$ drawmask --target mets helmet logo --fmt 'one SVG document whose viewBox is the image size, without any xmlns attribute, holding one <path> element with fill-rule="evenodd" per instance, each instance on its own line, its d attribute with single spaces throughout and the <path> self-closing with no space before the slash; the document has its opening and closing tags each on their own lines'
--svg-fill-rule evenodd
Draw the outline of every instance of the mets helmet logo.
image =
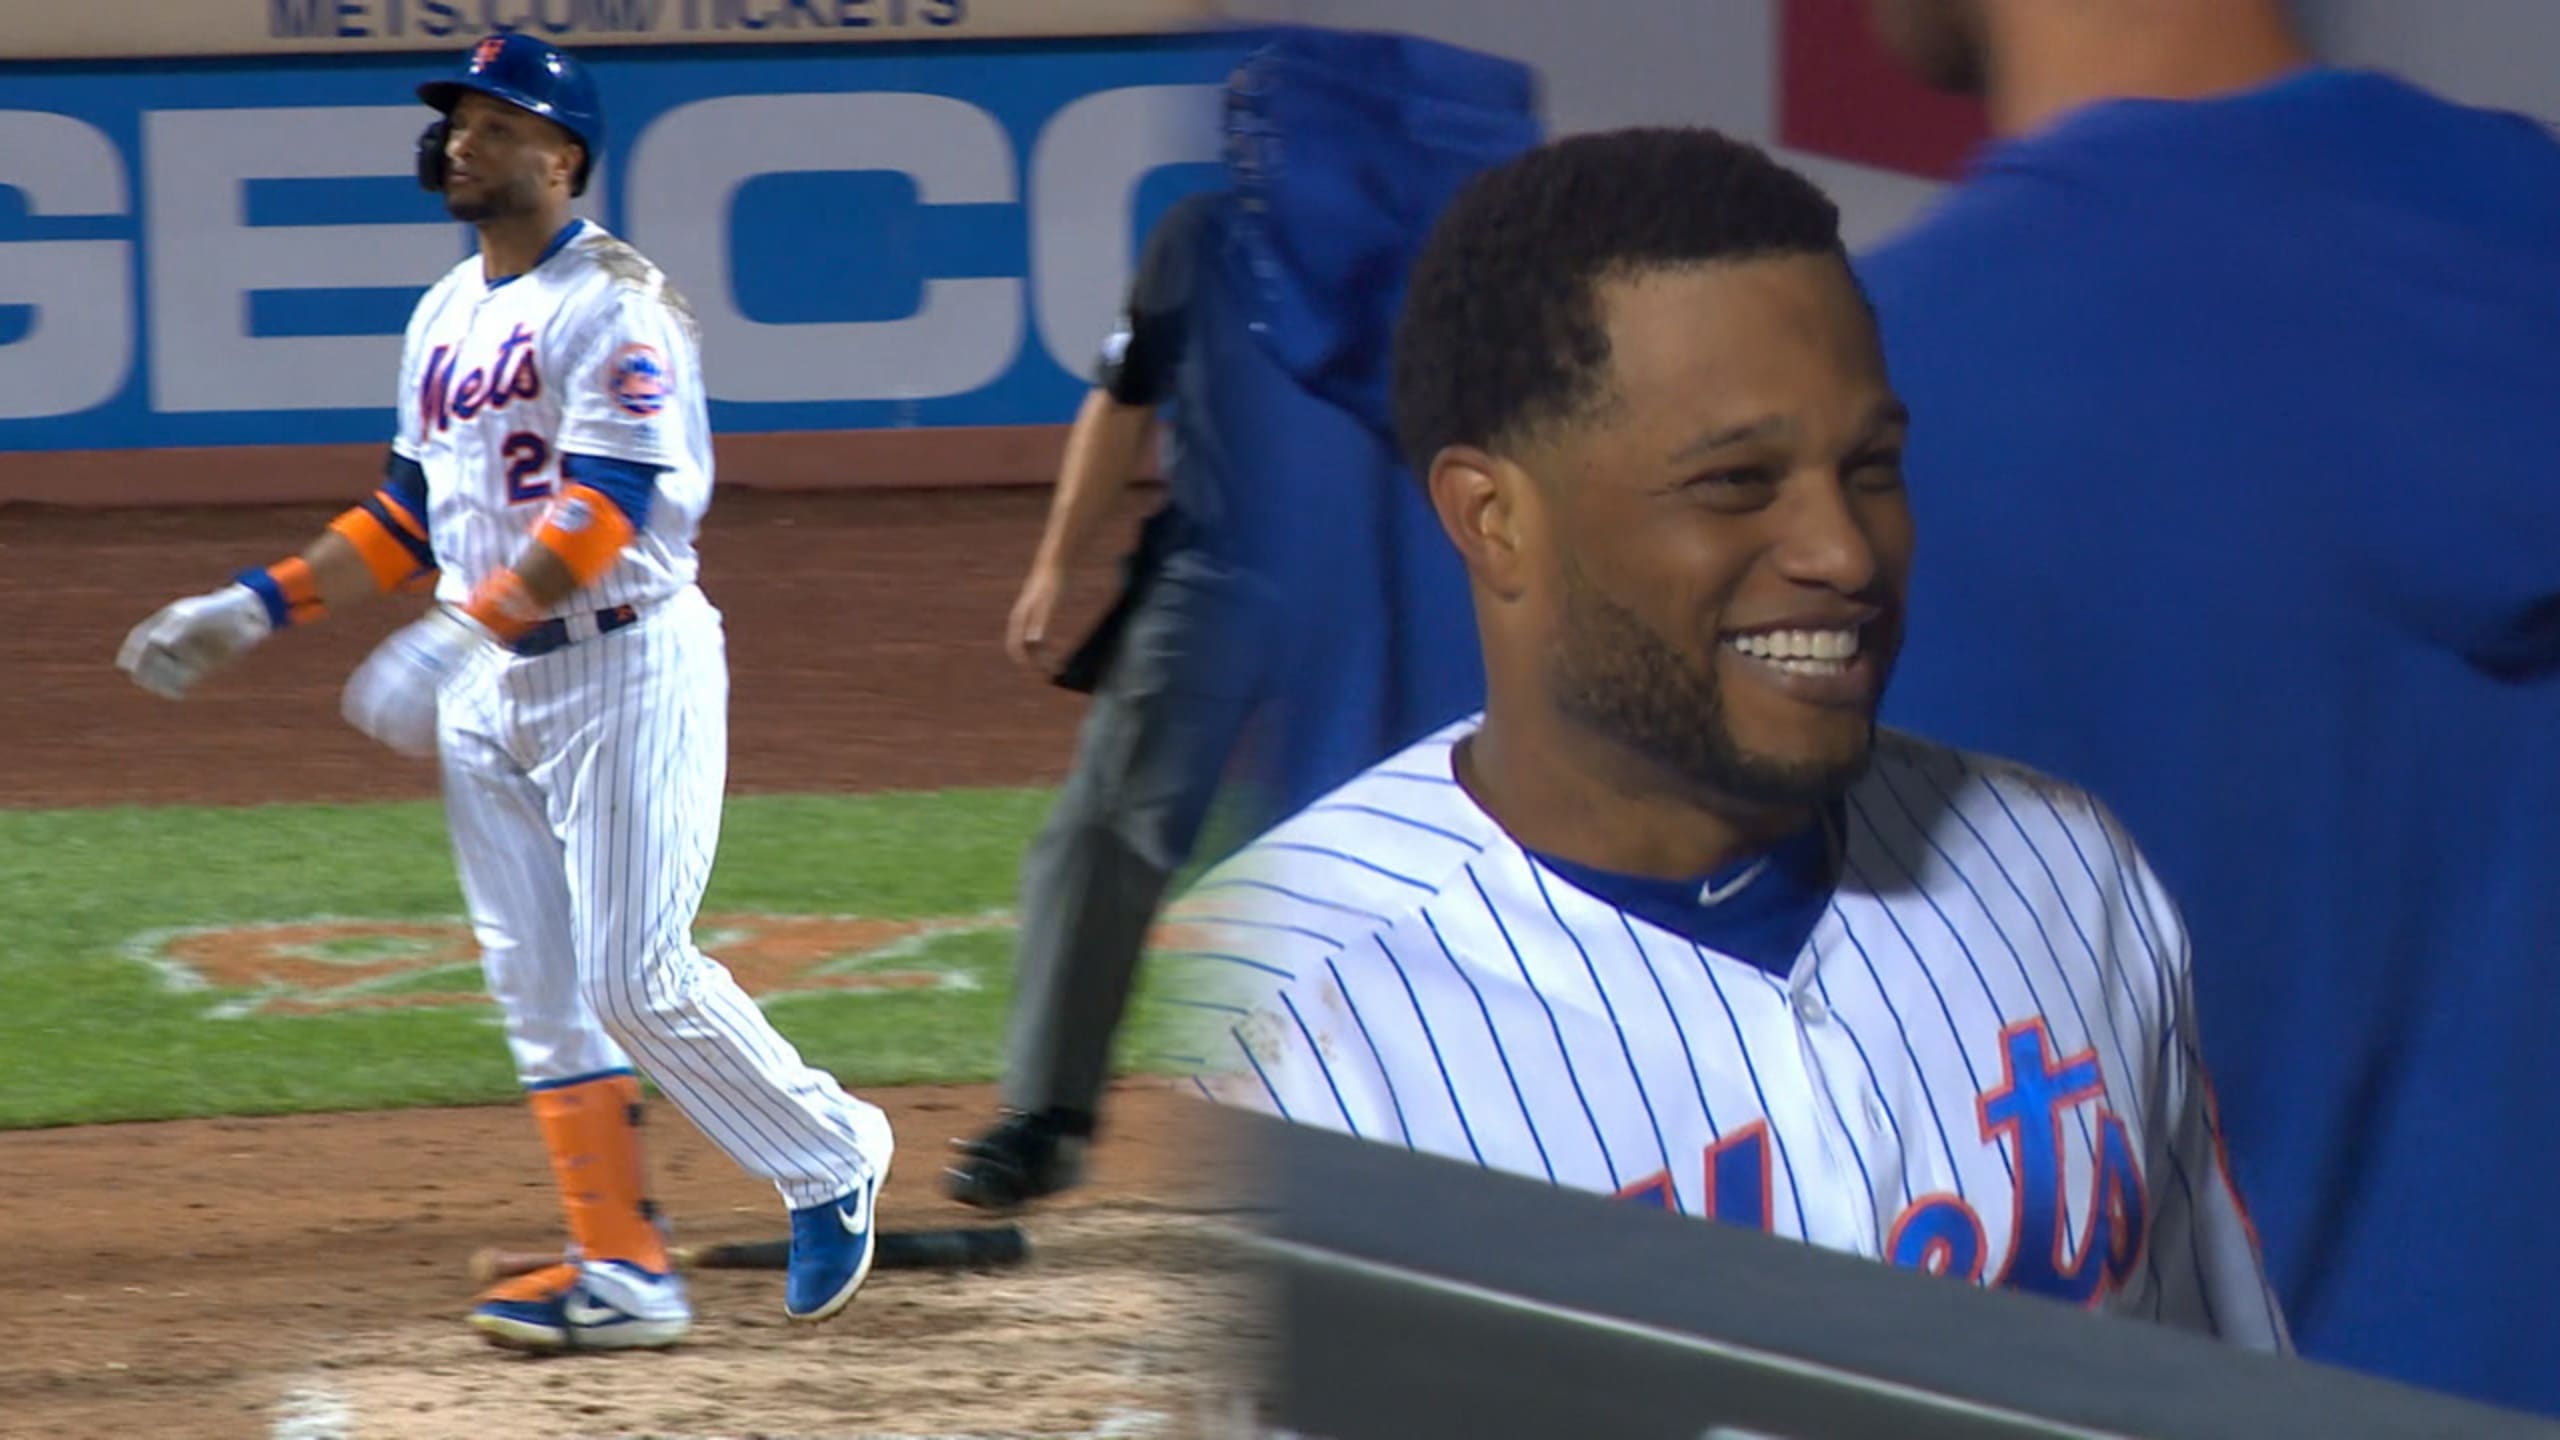
<svg viewBox="0 0 2560 1440">
<path fill-rule="evenodd" d="M 470 68 L 474 71 L 484 70 L 498 59 L 505 46 L 505 37 L 503 33 L 494 33 L 480 40 L 474 48 L 470 61 Z"/>
<path fill-rule="evenodd" d="M 624 346 L 614 355 L 606 382 L 616 405 L 629 414 L 646 418 L 658 415 L 672 392 L 663 360 L 655 348 L 645 344 L 634 343 Z"/>
</svg>

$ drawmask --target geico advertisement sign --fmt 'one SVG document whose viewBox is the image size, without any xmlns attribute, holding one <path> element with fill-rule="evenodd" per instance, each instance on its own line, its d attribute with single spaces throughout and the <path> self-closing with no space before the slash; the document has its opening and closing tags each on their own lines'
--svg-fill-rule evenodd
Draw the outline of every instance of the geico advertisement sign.
<svg viewBox="0 0 2560 1440">
<path fill-rule="evenodd" d="M 867 425 L 1031 423 L 1066 419 L 1116 308 L 1147 224 L 1180 194 L 1215 180 L 1217 85 L 1232 57 L 1193 43 L 1145 42 L 1126 48 L 1010 53 L 679 61 L 598 57 L 611 133 L 580 212 L 626 236 L 667 270 L 701 319 L 716 424 L 733 431 Z M 60 449 L 369 438 L 387 432 L 402 322 L 422 289 L 470 251 L 471 236 L 411 179 L 415 137 L 431 113 L 405 96 L 435 65 L 334 62 L 305 77 L 274 69 L 33 78 L 0 113 L 0 449 Z"/>
</svg>

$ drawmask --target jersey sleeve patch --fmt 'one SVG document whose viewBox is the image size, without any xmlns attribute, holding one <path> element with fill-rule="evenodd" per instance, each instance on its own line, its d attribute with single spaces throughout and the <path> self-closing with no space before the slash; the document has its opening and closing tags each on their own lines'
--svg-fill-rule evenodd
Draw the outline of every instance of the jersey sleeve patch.
<svg viewBox="0 0 2560 1440">
<path fill-rule="evenodd" d="M 612 402 L 620 411 L 638 418 L 653 418 L 662 412 L 672 397 L 673 387 L 668 366 L 655 345 L 636 342 L 624 345 L 613 353 L 605 370 L 605 384 Z"/>
</svg>

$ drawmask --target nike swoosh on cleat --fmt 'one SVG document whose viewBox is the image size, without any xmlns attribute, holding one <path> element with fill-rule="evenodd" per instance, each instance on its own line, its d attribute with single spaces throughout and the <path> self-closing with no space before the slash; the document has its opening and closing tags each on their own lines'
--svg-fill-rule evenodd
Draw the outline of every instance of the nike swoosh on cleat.
<svg viewBox="0 0 2560 1440">
<path fill-rule="evenodd" d="M 594 1326 L 612 1322 L 625 1318 L 622 1312 L 612 1307 L 588 1302 L 573 1294 L 564 1301 L 564 1317 L 571 1325 Z"/>
</svg>

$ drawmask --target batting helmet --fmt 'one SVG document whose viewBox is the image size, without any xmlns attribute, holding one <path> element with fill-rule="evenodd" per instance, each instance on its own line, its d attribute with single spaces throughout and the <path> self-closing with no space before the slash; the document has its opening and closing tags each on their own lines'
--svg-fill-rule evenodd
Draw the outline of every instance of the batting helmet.
<svg viewBox="0 0 2560 1440">
<path fill-rule="evenodd" d="M 466 91 L 482 93 L 552 121 L 578 139 L 585 153 L 572 183 L 572 194 L 582 194 L 606 133 L 599 91 L 585 67 L 569 53 L 521 31 L 488 35 L 473 47 L 459 75 L 418 86 L 418 97 L 445 117 L 430 125 L 419 141 L 418 166 L 420 184 L 431 191 L 442 192 L 451 112 Z"/>
</svg>

